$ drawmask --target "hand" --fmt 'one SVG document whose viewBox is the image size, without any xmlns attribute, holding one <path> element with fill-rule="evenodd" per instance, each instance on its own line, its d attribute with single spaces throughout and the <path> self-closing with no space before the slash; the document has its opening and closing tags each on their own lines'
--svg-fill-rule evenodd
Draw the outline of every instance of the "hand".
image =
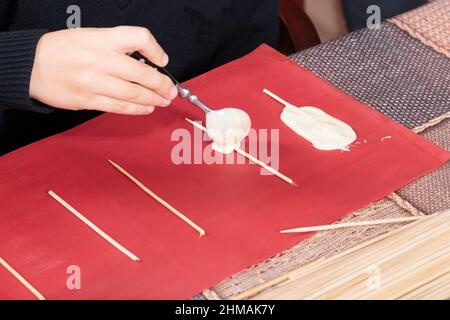
<svg viewBox="0 0 450 320">
<path fill-rule="evenodd" d="M 177 91 L 170 79 L 153 68 L 126 55 L 137 51 L 154 63 L 160 66 L 167 65 L 169 58 L 149 31 L 145 28 L 124 26 L 113 28 L 98 28 L 72 29 L 48 33 L 41 37 L 37 46 L 35 59 L 30 82 L 30 96 L 38 101 L 57 108 L 72 110 L 79 110 L 84 109 L 123 114 L 140 115 L 152 113 L 156 106 L 168 106 L 177 95 Z"/>
</svg>

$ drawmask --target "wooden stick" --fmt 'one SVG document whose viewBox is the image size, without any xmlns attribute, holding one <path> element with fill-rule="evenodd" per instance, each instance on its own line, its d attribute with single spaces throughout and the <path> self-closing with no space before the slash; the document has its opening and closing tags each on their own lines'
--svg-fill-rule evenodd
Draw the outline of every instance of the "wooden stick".
<svg viewBox="0 0 450 320">
<path fill-rule="evenodd" d="M 194 229 L 199 232 L 201 238 L 206 234 L 205 230 L 200 227 L 191 220 L 168 203 L 153 192 L 138 180 L 135 178 L 119 165 L 110 160 L 107 161 L 116 168 L 120 172 L 124 175 L 155 200 L 174 214 L 185 222 Z"/>
<path fill-rule="evenodd" d="M 274 175 L 278 177 L 288 183 L 294 186 L 297 186 L 296 182 L 292 179 L 288 177 L 271 167 L 266 164 L 250 154 L 237 147 L 233 150 L 235 151 L 241 155 L 247 158 L 251 161 L 262 167 Z M 197 122 L 194 121 L 187 118 L 184 118 L 195 127 L 205 132 L 207 132 L 206 128 Z"/>
<path fill-rule="evenodd" d="M 437 292 L 440 300 L 446 299 L 450 298 L 450 271 L 444 274 L 435 278 L 427 283 L 425 283 L 421 286 L 399 297 L 400 300 L 420 300 L 427 299 L 430 295 L 430 293 L 435 293 Z M 441 292 L 439 291 L 443 289 L 445 293 L 443 297 Z"/>
<path fill-rule="evenodd" d="M 276 277 L 276 278 L 270 280 L 271 284 L 264 283 L 248 290 L 244 292 L 232 297 L 231 300 L 244 300 L 252 297 L 259 293 L 277 285 L 272 285 L 272 283 L 276 283 L 280 284 L 289 280 L 295 279 L 299 275 L 303 275 L 305 270 L 310 270 L 312 266 L 313 268 L 320 264 L 320 266 L 327 264 L 333 263 L 333 261 L 341 258 L 364 248 L 385 239 L 386 238 L 405 229 L 405 227 L 409 228 L 411 224 L 397 229 L 362 243 L 345 251 L 328 258 L 322 257 L 308 264 Z"/>
<path fill-rule="evenodd" d="M 441 236 L 439 240 L 441 244 L 427 240 L 418 244 L 397 249 L 391 254 L 386 252 L 383 257 L 379 257 L 374 264 L 383 271 L 383 295 L 386 295 L 388 288 L 392 282 L 403 282 L 403 277 L 416 276 L 422 265 L 429 265 L 437 257 L 442 256 L 442 250 L 446 250 L 450 252 L 447 248 L 447 241 Z M 345 291 L 345 298 L 354 297 L 350 299 L 357 299 L 360 295 L 373 294 L 367 292 L 367 287 L 365 282 L 368 278 L 367 269 L 368 265 L 365 267 L 355 269 L 347 274 L 339 276 L 338 281 L 332 280 L 327 284 L 327 286 L 309 294 L 305 299 L 323 299 L 336 298 Z M 407 286 L 403 283 L 396 291 L 399 293 Z M 362 288 L 362 292 L 353 296 L 355 291 L 359 292 Z M 408 255 L 408 264 L 403 263 Z M 386 297 L 386 299 L 394 299 L 394 297 Z M 449 259 L 449 256 L 443 258 Z M 415 282 L 414 286 L 418 285 Z"/>
<path fill-rule="evenodd" d="M 439 277 L 449 271 L 449 255 L 450 251 L 448 247 L 449 213 L 441 213 L 430 216 L 426 219 L 416 221 L 391 232 L 371 241 L 370 245 L 356 251 L 352 249 L 350 254 L 342 254 L 336 259 L 330 258 L 319 264 L 309 272 L 295 279 L 256 296 L 256 299 L 372 299 L 398 299 L 407 293 L 410 297 L 413 291 L 423 286 L 431 280 Z M 378 267 L 381 287 L 375 290 L 369 288 L 367 280 L 373 275 L 368 272 L 368 267 Z M 436 286 L 445 283 L 441 280 L 436 282 Z"/>
<path fill-rule="evenodd" d="M 236 296 L 238 298 L 246 299 L 253 296 L 257 293 L 256 299 L 295 299 L 304 298 L 305 296 L 300 297 L 299 292 L 305 293 L 306 288 L 312 285 L 313 282 L 320 281 L 319 288 L 325 287 L 336 278 L 337 273 L 347 272 L 350 274 L 355 274 L 369 264 L 376 264 L 376 260 L 371 259 L 376 256 L 380 257 L 388 250 L 392 250 L 385 245 L 387 243 L 394 248 L 404 245 L 412 241 L 417 241 L 418 235 L 422 233 L 416 230 L 420 224 L 426 230 L 435 230 L 435 226 L 442 225 L 442 222 L 431 219 L 418 221 L 402 226 L 394 230 L 369 240 L 336 255 L 326 258 L 322 258 L 312 263 L 277 277 L 279 280 L 280 284 L 268 287 L 264 284 Z M 445 213 L 438 213 L 428 217 L 437 216 L 450 216 Z M 346 267 L 352 269 L 347 271 L 343 271 L 341 267 Z M 320 279 L 325 273 L 326 279 L 322 281 Z M 351 263 L 342 263 L 342 261 L 351 261 Z M 316 291 L 309 289 L 310 294 Z M 398 239 L 402 239 L 400 244 Z M 367 255 L 368 251 L 371 255 Z"/>
<path fill-rule="evenodd" d="M 121 245 L 104 232 L 98 227 L 79 212 L 54 192 L 49 190 L 48 194 L 70 212 L 83 222 L 90 228 L 108 242 L 117 249 L 134 261 L 140 261 L 140 259 L 135 255 Z"/>
<path fill-rule="evenodd" d="M 246 300 L 255 296 L 263 291 L 279 285 L 294 278 L 308 270 L 319 263 L 323 262 L 326 259 L 322 257 L 315 261 L 311 263 L 298 268 L 284 274 L 280 276 L 278 276 L 263 283 L 262 284 L 252 288 L 247 291 L 240 293 L 230 298 L 229 300 Z"/>
<path fill-rule="evenodd" d="M 267 89 L 263 89 L 263 92 L 271 97 L 277 101 L 285 106 L 289 106 L 292 105 L 280 97 L 276 95 Z"/>
<path fill-rule="evenodd" d="M 2 265 L 8 271 L 20 282 L 31 292 L 40 300 L 45 300 L 45 297 L 36 289 L 21 275 L 14 269 L 3 259 L 0 256 L 0 265 Z"/>
<path fill-rule="evenodd" d="M 382 224 L 388 224 L 414 221 L 426 218 L 429 216 L 415 216 L 413 217 L 391 218 L 390 219 L 374 220 L 370 221 L 354 222 L 335 224 L 318 226 L 304 227 L 289 229 L 280 231 L 280 233 L 301 233 L 321 231 L 336 229 L 343 228 L 363 226 L 377 225 Z"/>
</svg>

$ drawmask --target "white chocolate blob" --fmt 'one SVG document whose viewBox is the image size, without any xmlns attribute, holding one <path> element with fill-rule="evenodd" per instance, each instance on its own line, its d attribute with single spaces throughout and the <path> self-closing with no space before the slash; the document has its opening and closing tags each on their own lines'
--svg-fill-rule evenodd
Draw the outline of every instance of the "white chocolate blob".
<svg viewBox="0 0 450 320">
<path fill-rule="evenodd" d="M 357 136 L 354 130 L 347 124 L 342 121 L 335 118 L 318 108 L 308 106 L 302 107 L 298 107 L 288 104 L 284 109 L 281 116 L 283 122 L 294 131 L 308 141 L 312 143 L 315 148 L 321 150 L 340 150 L 349 151 L 349 145 L 355 141 Z"/>
<path fill-rule="evenodd" d="M 248 114 L 244 110 L 233 108 L 226 108 L 218 110 L 214 110 L 207 113 L 206 118 L 206 128 L 208 136 L 213 140 L 212 149 L 218 152 L 226 154 L 232 153 L 234 149 L 239 147 L 242 140 L 249 134 L 251 127 L 251 120 Z"/>
</svg>

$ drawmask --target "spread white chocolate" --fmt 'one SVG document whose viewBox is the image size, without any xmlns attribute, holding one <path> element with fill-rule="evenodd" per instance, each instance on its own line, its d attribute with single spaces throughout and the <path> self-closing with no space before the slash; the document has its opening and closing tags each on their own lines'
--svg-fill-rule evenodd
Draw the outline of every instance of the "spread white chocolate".
<svg viewBox="0 0 450 320">
<path fill-rule="evenodd" d="M 251 127 L 251 120 L 248 114 L 244 110 L 233 108 L 223 108 L 225 109 L 215 110 L 207 113 L 206 118 L 206 128 L 208 136 L 212 139 L 212 150 L 226 154 L 232 153 L 234 149 L 239 147 L 242 140 L 249 134 Z"/>
<path fill-rule="evenodd" d="M 316 149 L 323 150 L 349 150 L 349 145 L 355 141 L 357 136 L 353 129 L 347 124 L 335 118 L 318 108 L 309 106 L 301 107 L 296 107 L 292 105 L 287 105 L 284 109 L 281 116 L 282 121 L 295 132 L 302 137 L 313 144 Z"/>
<path fill-rule="evenodd" d="M 357 136 L 351 126 L 340 120 L 335 118 L 318 108 L 310 106 L 297 107 L 289 103 L 268 90 L 266 88 L 262 91 L 285 106 L 280 119 L 290 128 L 299 135 L 311 143 L 316 149 L 323 150 L 338 150 L 349 151 L 349 146 L 356 140 Z"/>
</svg>

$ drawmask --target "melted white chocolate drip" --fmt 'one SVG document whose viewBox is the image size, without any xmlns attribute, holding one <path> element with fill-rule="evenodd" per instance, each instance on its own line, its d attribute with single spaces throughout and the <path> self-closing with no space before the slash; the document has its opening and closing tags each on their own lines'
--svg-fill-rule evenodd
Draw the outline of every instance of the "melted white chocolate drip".
<svg viewBox="0 0 450 320">
<path fill-rule="evenodd" d="M 335 118 L 318 108 L 309 106 L 297 107 L 287 102 L 266 89 L 263 91 L 276 100 L 285 105 L 280 119 L 290 128 L 299 135 L 311 143 L 316 149 L 323 150 L 338 150 L 349 151 L 349 146 L 356 140 L 357 136 L 351 126 L 340 120 Z"/>
<path fill-rule="evenodd" d="M 318 108 L 306 106 L 304 107 L 297 107 L 289 105 L 284 108 L 281 117 L 282 121 L 295 132 L 302 137 L 313 144 L 316 149 L 323 150 L 340 150 L 349 151 L 349 145 L 355 141 L 357 136 L 353 129 L 347 124 L 335 118 Z"/>
<path fill-rule="evenodd" d="M 213 150 L 226 154 L 232 153 L 234 149 L 239 147 L 241 142 L 248 134 L 251 128 L 251 121 L 249 116 L 244 110 L 233 108 L 227 108 L 219 110 L 215 110 L 207 113 L 206 118 L 206 129 L 209 137 L 213 140 L 212 147 Z"/>
</svg>

